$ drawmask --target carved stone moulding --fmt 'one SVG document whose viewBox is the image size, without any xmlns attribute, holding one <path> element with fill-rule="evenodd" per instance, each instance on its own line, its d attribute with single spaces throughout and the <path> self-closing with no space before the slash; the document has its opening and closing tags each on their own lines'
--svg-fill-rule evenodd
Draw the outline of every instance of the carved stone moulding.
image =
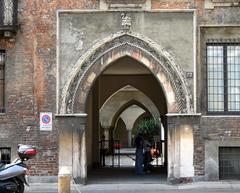
<svg viewBox="0 0 240 193">
<path fill-rule="evenodd" d="M 81 67 L 77 73 L 73 78 L 67 90 L 67 95 L 65 99 L 63 97 L 62 100 L 65 107 L 66 104 L 66 110 L 68 113 L 74 111 L 74 103 L 76 94 L 78 89 L 83 88 L 82 93 L 88 93 L 89 85 L 86 86 L 87 81 L 83 78 L 87 77 L 88 72 L 93 72 L 97 77 L 99 73 L 99 65 L 97 65 L 97 61 L 103 61 L 105 57 L 108 62 L 111 60 L 115 61 L 111 58 L 114 56 L 118 56 L 122 53 L 128 52 L 133 58 L 137 55 L 143 57 L 145 62 L 147 61 L 151 61 L 155 64 L 158 64 L 153 71 L 156 76 L 161 72 L 164 73 L 169 83 L 169 86 L 165 85 L 167 89 L 171 85 L 173 93 L 177 94 L 176 95 L 176 102 L 178 103 L 178 107 L 181 113 L 185 113 L 191 111 L 192 107 L 191 106 L 191 93 L 188 89 L 187 81 L 185 80 L 185 76 L 180 67 L 176 64 L 175 64 L 174 60 L 170 60 L 170 57 L 166 58 L 163 51 L 158 51 L 150 45 L 150 41 L 145 41 L 129 34 L 126 34 L 115 38 L 109 42 L 104 43 L 99 49 L 95 49 L 89 58 L 85 58 L 81 63 Z"/>
<path fill-rule="evenodd" d="M 240 5 L 240 0 L 205 0 L 205 9 L 214 9 L 216 7 L 239 7 Z"/>
<path fill-rule="evenodd" d="M 100 0 L 100 10 L 117 9 L 151 9 L 151 0 Z"/>
<path fill-rule="evenodd" d="M 106 3 L 111 4 L 142 4 L 146 2 L 146 0 L 106 0 Z"/>
<path fill-rule="evenodd" d="M 233 3 L 240 2 L 239 0 L 212 0 L 213 3 Z"/>
</svg>

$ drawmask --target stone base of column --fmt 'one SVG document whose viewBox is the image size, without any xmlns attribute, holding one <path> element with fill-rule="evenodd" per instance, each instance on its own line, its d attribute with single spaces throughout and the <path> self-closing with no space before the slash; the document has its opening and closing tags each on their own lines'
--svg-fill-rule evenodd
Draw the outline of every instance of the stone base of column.
<svg viewBox="0 0 240 193">
<path fill-rule="evenodd" d="M 73 179 L 75 184 L 79 184 L 86 185 L 87 183 L 87 178 L 83 178 L 77 177 L 79 178 L 75 178 Z"/>
<path fill-rule="evenodd" d="M 69 170 L 63 169 L 59 171 L 58 180 L 58 193 L 71 193 L 71 175 Z"/>
<path fill-rule="evenodd" d="M 191 183 L 195 180 L 194 179 L 193 177 L 182 177 L 180 178 L 169 178 L 168 181 L 169 183 L 174 185 L 177 184 L 182 184 Z"/>
</svg>

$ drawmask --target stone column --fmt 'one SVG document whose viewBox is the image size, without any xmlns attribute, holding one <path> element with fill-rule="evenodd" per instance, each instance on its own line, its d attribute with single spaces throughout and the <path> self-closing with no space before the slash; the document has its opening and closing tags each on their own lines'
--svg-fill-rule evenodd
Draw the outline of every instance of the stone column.
<svg viewBox="0 0 240 193">
<path fill-rule="evenodd" d="M 109 128 L 104 128 L 104 132 L 105 140 L 109 140 L 110 139 L 109 132 Z"/>
<path fill-rule="evenodd" d="M 132 130 L 127 129 L 128 133 L 128 147 L 131 147 L 132 141 Z"/>
<path fill-rule="evenodd" d="M 86 184 L 87 176 L 87 160 L 86 156 L 87 158 L 86 145 L 86 131 L 84 131 L 82 135 L 81 142 L 80 157 L 80 181 L 82 184 Z"/>
<path fill-rule="evenodd" d="M 100 165 L 100 153 L 99 148 L 100 150 L 99 144 L 99 140 L 101 140 L 100 132 L 99 115 L 99 108 L 100 96 L 99 91 L 100 93 L 99 85 L 99 81 L 101 80 L 97 80 L 95 83 L 94 87 L 92 89 L 92 93 L 94 93 L 92 96 L 92 128 L 92 158 L 93 166 L 94 168 L 98 168 Z"/>
<path fill-rule="evenodd" d="M 72 134 L 73 144 L 72 142 L 73 146 L 72 147 L 73 153 L 72 157 L 73 161 L 73 170 L 72 175 L 74 179 L 79 178 L 81 173 L 80 167 L 82 170 L 80 162 L 79 158 L 80 159 L 82 155 L 81 154 L 81 139 L 83 134 L 82 133 L 84 132 L 84 128 L 73 128 L 73 136 Z M 80 127 L 80 126 L 81 125 L 77 126 Z"/>
<path fill-rule="evenodd" d="M 114 131 L 114 127 L 110 127 L 109 130 L 109 150 L 112 154 L 113 153 L 113 149 L 114 139 L 114 134 L 113 136 Z"/>
<path fill-rule="evenodd" d="M 70 175 L 69 171 L 64 171 L 64 168 L 63 168 L 59 171 L 58 178 L 58 193 L 70 193 L 71 191 L 71 173 Z"/>
<path fill-rule="evenodd" d="M 194 175 L 193 159 L 194 153 L 193 134 L 193 125 L 191 124 L 184 124 L 180 126 L 180 155 L 181 153 L 180 160 L 180 164 L 181 162 L 180 169 L 180 177 L 193 177 Z"/>
<path fill-rule="evenodd" d="M 85 127 L 87 114 L 65 114 L 63 115 L 55 115 L 56 119 L 56 124 L 55 124 L 58 129 L 59 137 L 59 171 L 69 171 L 73 178 L 78 179 L 78 183 L 80 179 L 81 181 L 79 182 L 84 182 L 87 176 L 86 157 L 86 147 L 84 147 L 86 143 L 85 140 Z"/>
<path fill-rule="evenodd" d="M 200 116 L 197 114 L 190 114 L 192 115 L 186 114 L 167 114 L 168 130 L 168 178 L 171 182 L 181 178 L 190 178 L 194 177 L 194 170 L 193 161 L 194 153 L 193 132 L 194 126 L 200 124 Z"/>
<path fill-rule="evenodd" d="M 179 131 L 176 126 L 177 123 L 173 121 L 171 124 L 169 120 L 168 129 L 168 142 L 167 140 L 168 146 L 168 178 L 171 182 L 172 179 L 178 178 L 180 177 L 179 166 L 180 156 L 179 144 L 180 138 Z"/>
</svg>

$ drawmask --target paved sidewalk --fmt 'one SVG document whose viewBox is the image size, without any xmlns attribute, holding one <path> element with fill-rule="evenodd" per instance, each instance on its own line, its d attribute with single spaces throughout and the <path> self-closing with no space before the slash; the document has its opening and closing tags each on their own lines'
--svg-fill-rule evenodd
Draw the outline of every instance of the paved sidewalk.
<svg viewBox="0 0 240 193">
<path fill-rule="evenodd" d="M 167 184 L 99 184 L 77 185 L 72 185 L 72 193 L 79 193 L 82 191 L 92 191 L 90 190 L 97 191 L 95 190 L 101 191 L 128 190 L 135 191 L 139 190 L 143 191 L 144 190 L 148 191 L 153 190 L 181 190 L 202 189 L 211 189 L 232 190 L 240 190 L 240 181 L 219 181 L 217 182 L 197 182 L 186 184 L 173 185 Z M 42 184 L 38 184 L 34 183 L 36 184 L 30 184 L 30 187 L 26 187 L 26 193 L 57 193 L 57 184 L 51 183 L 53 184 L 46 183 Z"/>
</svg>

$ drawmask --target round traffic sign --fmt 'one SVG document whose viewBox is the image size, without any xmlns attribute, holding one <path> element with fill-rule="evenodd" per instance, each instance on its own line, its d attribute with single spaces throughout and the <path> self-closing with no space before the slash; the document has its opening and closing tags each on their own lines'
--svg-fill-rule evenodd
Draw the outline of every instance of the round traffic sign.
<svg viewBox="0 0 240 193">
<path fill-rule="evenodd" d="M 50 116 L 46 114 L 42 116 L 42 121 L 44 124 L 48 124 L 51 120 Z"/>
</svg>

